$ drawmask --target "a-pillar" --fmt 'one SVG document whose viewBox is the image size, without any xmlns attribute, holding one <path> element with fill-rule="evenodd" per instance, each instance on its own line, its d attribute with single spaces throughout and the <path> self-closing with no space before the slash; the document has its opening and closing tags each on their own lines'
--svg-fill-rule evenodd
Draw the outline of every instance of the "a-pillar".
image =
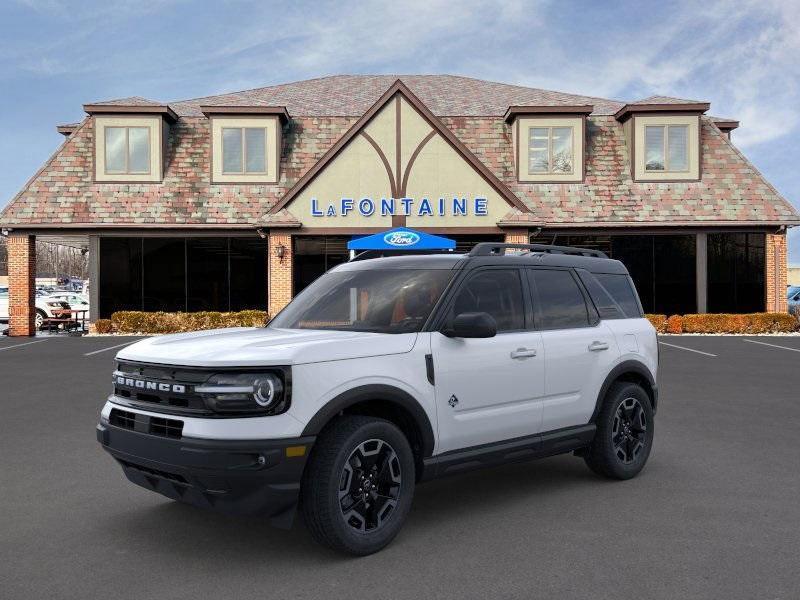
<svg viewBox="0 0 800 600">
<path fill-rule="evenodd" d="M 291 232 L 275 230 L 269 232 L 268 247 L 268 309 L 270 317 L 276 315 L 292 298 L 293 263 L 292 238 Z"/>
<path fill-rule="evenodd" d="M 9 286 L 9 336 L 35 336 L 35 288 L 36 266 L 35 235 L 11 234 L 7 238 Z"/>
<path fill-rule="evenodd" d="M 786 290 L 787 288 L 787 246 L 785 233 L 779 234 L 767 234 L 765 246 L 765 309 L 769 312 L 788 312 L 788 307 Z"/>
</svg>

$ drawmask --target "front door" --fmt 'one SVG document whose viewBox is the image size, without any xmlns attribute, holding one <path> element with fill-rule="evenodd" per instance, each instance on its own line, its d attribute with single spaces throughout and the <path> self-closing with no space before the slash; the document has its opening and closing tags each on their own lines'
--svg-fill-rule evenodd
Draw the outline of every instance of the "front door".
<svg viewBox="0 0 800 600">
<path fill-rule="evenodd" d="M 435 372 L 435 383 L 438 420 L 439 450 L 443 452 L 534 434 L 540 431 L 542 416 L 541 400 L 544 393 L 544 357 L 541 334 L 530 329 L 528 305 L 525 300 L 526 288 L 518 269 L 486 268 L 471 274 L 461 285 L 448 311 L 446 323 L 463 312 L 487 312 L 497 321 L 497 336 L 490 338 L 450 338 L 438 332 L 432 334 L 431 343 Z"/>
</svg>

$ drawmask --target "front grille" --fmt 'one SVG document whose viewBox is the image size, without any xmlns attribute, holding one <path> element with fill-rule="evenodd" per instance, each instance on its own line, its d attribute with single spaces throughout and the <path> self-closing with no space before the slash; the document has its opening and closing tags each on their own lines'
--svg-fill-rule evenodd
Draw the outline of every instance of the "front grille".
<svg viewBox="0 0 800 600">
<path fill-rule="evenodd" d="M 150 417 L 149 428 L 149 433 L 153 435 L 178 439 L 182 437 L 183 421 L 163 418 Z"/>
<path fill-rule="evenodd" d="M 126 429 L 135 430 L 136 413 L 129 412 L 114 408 L 110 411 L 109 422 L 112 425 Z"/>
<path fill-rule="evenodd" d="M 201 396 L 194 392 L 194 387 L 205 382 L 212 373 L 175 367 L 137 364 L 121 362 L 114 376 L 113 382 L 115 395 L 131 402 L 132 405 L 141 405 L 145 408 L 191 415 L 208 415 L 212 413 Z"/>
<path fill-rule="evenodd" d="M 161 437 L 176 439 L 181 439 L 184 422 L 179 420 L 155 417 L 114 408 L 110 411 L 109 420 L 109 424 L 116 427 L 148 434 Z"/>
</svg>

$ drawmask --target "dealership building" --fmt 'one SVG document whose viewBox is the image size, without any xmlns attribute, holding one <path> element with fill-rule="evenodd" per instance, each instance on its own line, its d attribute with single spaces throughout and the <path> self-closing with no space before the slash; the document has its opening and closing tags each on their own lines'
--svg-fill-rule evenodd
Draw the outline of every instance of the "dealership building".
<svg viewBox="0 0 800 600">
<path fill-rule="evenodd" d="M 624 102 L 445 75 L 329 77 L 171 103 L 135 97 L 84 105 L 87 116 L 79 123 L 58 126 L 66 140 L 0 214 L 0 225 L 8 238 L 11 335 L 32 335 L 36 239 L 81 247 L 89 251 L 92 317 L 107 317 L 117 310 L 175 311 L 265 309 L 274 314 L 319 274 L 348 258 L 347 243 L 362 236 L 401 227 L 448 238 L 462 251 L 481 241 L 553 243 L 599 249 L 624 262 L 634 277 L 646 312 L 665 313 L 786 311 L 786 228 L 800 223 L 800 216 L 735 146 L 736 120 L 710 116 L 708 102 L 659 96 Z"/>
</svg>

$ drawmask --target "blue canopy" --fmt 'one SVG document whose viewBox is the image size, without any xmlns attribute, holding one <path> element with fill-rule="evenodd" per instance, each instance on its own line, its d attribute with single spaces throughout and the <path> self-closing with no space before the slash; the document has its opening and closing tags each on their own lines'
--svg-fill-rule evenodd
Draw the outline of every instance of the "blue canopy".
<svg viewBox="0 0 800 600">
<path fill-rule="evenodd" d="M 444 237 L 433 235 L 403 227 L 399 227 L 387 231 L 354 239 L 347 243 L 348 250 L 427 250 L 454 249 L 456 245 L 455 241 Z"/>
</svg>

